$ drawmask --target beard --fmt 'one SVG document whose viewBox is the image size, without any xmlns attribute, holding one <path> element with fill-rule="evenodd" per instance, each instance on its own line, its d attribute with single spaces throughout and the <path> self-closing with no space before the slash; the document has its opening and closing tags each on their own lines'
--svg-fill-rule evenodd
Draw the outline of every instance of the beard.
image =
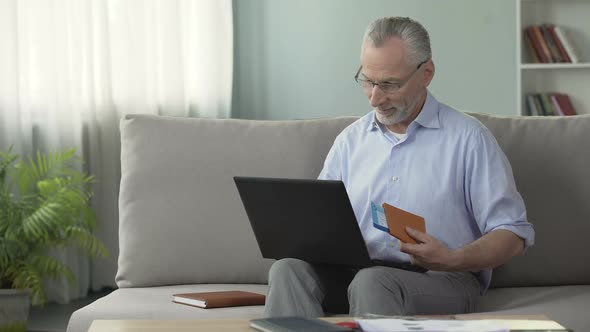
<svg viewBox="0 0 590 332">
<path fill-rule="evenodd" d="M 391 114 L 382 114 L 375 110 L 377 121 L 386 126 L 398 124 L 406 120 L 412 116 L 421 98 L 419 96 L 410 104 L 404 105 L 391 105 L 387 110 L 391 110 Z"/>
<path fill-rule="evenodd" d="M 395 110 L 390 114 L 382 114 L 376 111 L 376 117 L 378 121 L 382 124 L 387 126 L 390 125 L 394 125 L 399 123 L 407 119 L 411 116 L 411 112 L 408 107 L 394 107 Z"/>
</svg>

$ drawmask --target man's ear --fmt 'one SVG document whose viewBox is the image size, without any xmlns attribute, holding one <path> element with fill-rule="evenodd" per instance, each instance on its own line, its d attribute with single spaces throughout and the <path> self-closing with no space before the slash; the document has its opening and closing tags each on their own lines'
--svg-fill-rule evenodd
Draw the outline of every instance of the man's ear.
<svg viewBox="0 0 590 332">
<path fill-rule="evenodd" d="M 428 87 L 434 76 L 435 72 L 435 66 L 431 58 L 427 63 L 424 64 L 424 76 L 423 74 L 424 82 L 423 80 L 424 87 Z"/>
</svg>

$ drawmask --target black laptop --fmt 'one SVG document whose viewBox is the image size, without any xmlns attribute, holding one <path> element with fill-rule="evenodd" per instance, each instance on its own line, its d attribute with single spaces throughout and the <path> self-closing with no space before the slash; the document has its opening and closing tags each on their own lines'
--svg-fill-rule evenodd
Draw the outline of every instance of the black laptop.
<svg viewBox="0 0 590 332">
<path fill-rule="evenodd" d="M 296 258 L 313 263 L 335 264 L 361 268 L 378 265 L 394 267 L 417 272 L 426 272 L 424 268 L 408 263 L 400 263 L 376 260 L 371 260 L 344 185 L 341 181 L 247 177 L 233 177 L 263 257 L 275 259 Z"/>
</svg>

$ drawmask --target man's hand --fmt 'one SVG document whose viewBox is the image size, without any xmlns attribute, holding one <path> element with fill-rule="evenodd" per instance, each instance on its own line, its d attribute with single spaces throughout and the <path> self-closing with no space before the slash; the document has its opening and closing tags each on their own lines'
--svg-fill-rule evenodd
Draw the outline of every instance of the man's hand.
<svg viewBox="0 0 590 332">
<path fill-rule="evenodd" d="M 418 265 L 426 268 L 430 270 L 447 271 L 457 271 L 461 265 L 461 260 L 460 251 L 450 249 L 438 239 L 430 235 L 408 227 L 406 227 L 407 233 L 419 243 L 417 244 L 401 243 L 400 251 L 409 254 L 411 258 L 412 264 Z"/>
<path fill-rule="evenodd" d="M 432 270 L 445 271 L 478 271 L 484 269 L 494 268 L 507 262 L 513 257 L 521 253 L 524 248 L 524 240 L 515 234 L 509 231 L 501 229 L 490 232 L 473 242 L 461 248 L 455 249 L 450 249 L 440 241 L 431 235 L 410 228 L 406 228 L 407 233 L 419 243 L 417 244 L 402 243 L 400 249 L 401 251 L 410 255 L 412 263 Z"/>
</svg>

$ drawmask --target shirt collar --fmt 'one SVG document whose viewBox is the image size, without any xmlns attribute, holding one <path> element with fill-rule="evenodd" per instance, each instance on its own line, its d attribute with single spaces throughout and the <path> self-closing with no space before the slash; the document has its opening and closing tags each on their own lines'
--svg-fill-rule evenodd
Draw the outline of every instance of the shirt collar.
<svg viewBox="0 0 590 332">
<path fill-rule="evenodd" d="M 418 115 L 414 121 L 426 128 L 440 128 L 439 111 L 439 103 L 433 95 L 427 90 L 427 96 L 421 112 Z"/>
<path fill-rule="evenodd" d="M 427 90 L 427 96 L 424 104 L 421 111 L 413 122 L 415 122 L 424 127 L 429 128 L 440 128 L 440 124 L 438 110 L 438 102 L 434 96 Z M 380 129 L 379 123 L 376 118 L 375 111 L 372 111 L 373 114 L 366 130 L 369 131 Z"/>
</svg>

